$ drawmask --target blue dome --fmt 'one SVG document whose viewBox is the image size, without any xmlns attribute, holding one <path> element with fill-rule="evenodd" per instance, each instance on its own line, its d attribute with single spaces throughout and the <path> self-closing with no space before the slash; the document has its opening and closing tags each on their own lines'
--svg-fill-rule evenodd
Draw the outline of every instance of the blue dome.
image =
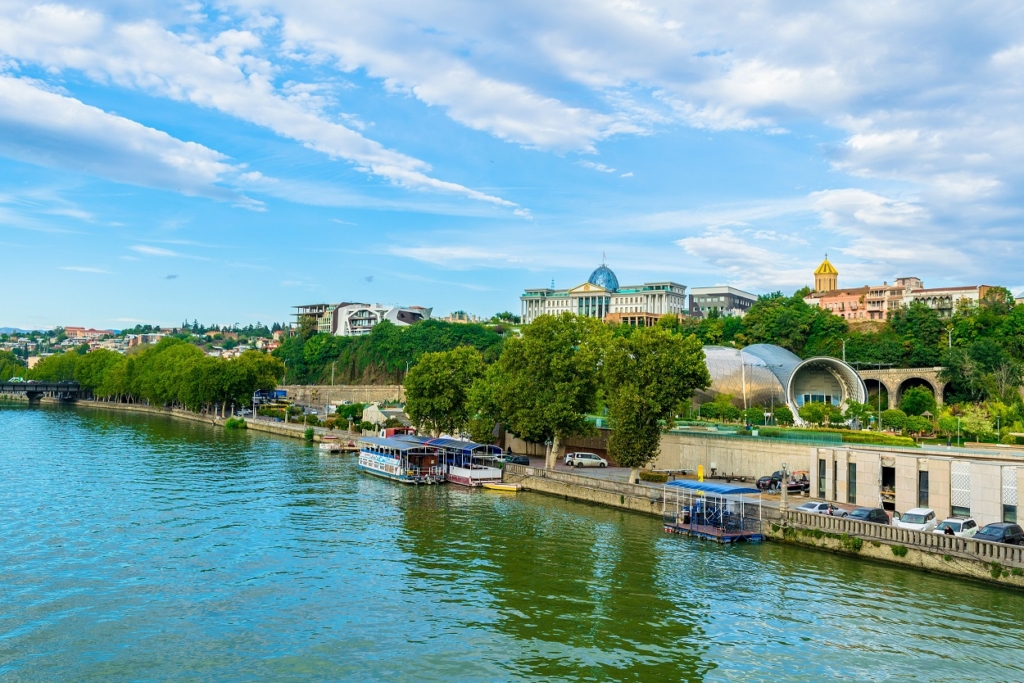
<svg viewBox="0 0 1024 683">
<path fill-rule="evenodd" d="M 619 287 L 619 283 L 614 272 L 604 265 L 602 265 L 593 271 L 588 280 L 589 283 L 599 286 L 609 291 L 613 292 L 617 291 Z"/>
</svg>

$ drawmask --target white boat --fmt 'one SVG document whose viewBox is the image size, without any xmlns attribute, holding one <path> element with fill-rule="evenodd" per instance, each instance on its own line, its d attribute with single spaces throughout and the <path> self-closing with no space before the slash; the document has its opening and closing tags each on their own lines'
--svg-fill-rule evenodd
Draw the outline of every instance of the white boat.
<svg viewBox="0 0 1024 683">
<path fill-rule="evenodd" d="M 332 453 L 342 451 L 342 446 L 341 441 L 338 436 L 330 435 L 326 435 L 321 438 L 319 445 L 319 450 L 323 452 L 328 452 Z"/>
<path fill-rule="evenodd" d="M 501 455 L 501 449 L 495 446 L 480 444 L 465 440 L 446 437 L 434 438 L 422 436 L 404 435 L 395 437 L 399 440 L 411 442 L 438 449 L 440 461 L 444 468 L 445 480 L 463 486 L 478 487 L 486 483 L 496 483 L 502 481 L 501 463 L 496 456 Z"/>
<path fill-rule="evenodd" d="M 424 444 L 391 438 L 365 437 L 359 441 L 359 467 L 362 472 L 408 484 L 435 484 L 444 482 L 443 467 L 439 464 L 438 449 Z"/>
</svg>

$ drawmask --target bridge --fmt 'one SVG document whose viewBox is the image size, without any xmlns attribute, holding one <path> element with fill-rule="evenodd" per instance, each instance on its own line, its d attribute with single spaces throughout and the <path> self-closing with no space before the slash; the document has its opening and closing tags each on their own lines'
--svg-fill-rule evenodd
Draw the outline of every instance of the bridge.
<svg viewBox="0 0 1024 683">
<path fill-rule="evenodd" d="M 915 368 L 859 369 L 858 373 L 868 387 L 869 393 L 877 394 L 879 387 L 889 396 L 889 407 L 898 407 L 901 398 L 904 391 L 912 387 L 919 386 L 929 389 L 935 397 L 937 405 L 941 406 L 944 401 L 946 382 L 940 379 L 940 373 L 945 369 L 941 367 L 926 367 L 924 368 Z"/>
<path fill-rule="evenodd" d="M 9 382 L 0 382 L 0 395 L 26 395 L 30 404 L 37 404 L 42 397 L 50 397 L 62 400 L 72 400 L 77 399 L 81 391 L 79 383 L 70 381 L 54 382 L 22 381 Z"/>
</svg>

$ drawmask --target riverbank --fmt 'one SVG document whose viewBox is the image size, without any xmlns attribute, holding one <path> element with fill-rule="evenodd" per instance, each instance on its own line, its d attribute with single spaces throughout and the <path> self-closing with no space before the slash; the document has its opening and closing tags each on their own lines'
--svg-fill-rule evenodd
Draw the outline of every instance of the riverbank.
<svg viewBox="0 0 1024 683">
<path fill-rule="evenodd" d="M 771 541 L 952 576 L 963 577 L 1024 590 L 1024 548 L 901 529 L 889 526 L 793 511 L 782 513 L 778 508 L 765 506 L 762 510 L 763 534 Z M 523 490 L 661 517 L 663 513 L 661 487 L 622 483 L 575 473 L 561 472 L 518 465 L 505 465 L 504 481 L 521 484 Z"/>
</svg>

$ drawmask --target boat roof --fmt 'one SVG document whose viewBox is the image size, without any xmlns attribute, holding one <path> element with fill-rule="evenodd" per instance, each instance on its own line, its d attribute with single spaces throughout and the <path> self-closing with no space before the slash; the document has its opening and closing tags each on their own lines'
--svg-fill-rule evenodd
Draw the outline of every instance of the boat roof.
<svg viewBox="0 0 1024 683">
<path fill-rule="evenodd" d="M 736 495 L 749 493 L 760 494 L 760 490 L 755 487 L 744 485 L 738 485 L 727 483 L 690 480 L 674 480 L 666 484 L 666 487 L 672 487 L 703 492 L 708 492 L 723 495 Z"/>
<path fill-rule="evenodd" d="M 418 448 L 428 447 L 431 445 L 422 442 L 408 441 L 396 438 L 372 437 L 362 437 L 359 443 L 365 443 L 383 447 L 391 448 L 405 452 Z"/>
<path fill-rule="evenodd" d="M 479 449 L 491 449 L 496 450 L 500 453 L 500 448 L 490 445 L 480 444 L 475 442 L 447 437 L 439 438 L 433 438 L 424 436 L 410 435 L 396 435 L 395 439 L 418 443 L 448 450 L 462 451 L 464 453 L 470 453 Z"/>
</svg>

